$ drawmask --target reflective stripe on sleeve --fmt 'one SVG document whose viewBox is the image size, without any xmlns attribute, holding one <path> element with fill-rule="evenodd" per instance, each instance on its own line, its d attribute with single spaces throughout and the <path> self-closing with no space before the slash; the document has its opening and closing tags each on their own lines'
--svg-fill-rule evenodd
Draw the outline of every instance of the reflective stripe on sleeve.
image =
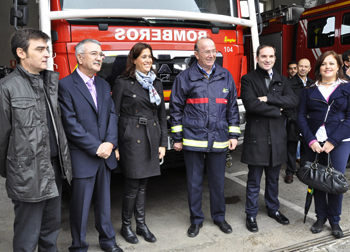
<svg viewBox="0 0 350 252">
<path fill-rule="evenodd" d="M 187 146 L 198 147 L 204 148 L 208 147 L 208 141 L 201 141 L 195 140 L 183 139 L 183 145 Z"/>
<path fill-rule="evenodd" d="M 177 126 L 172 126 L 171 129 L 172 129 L 172 133 L 182 132 L 182 125 L 175 125 Z"/>
<path fill-rule="evenodd" d="M 229 132 L 232 133 L 241 133 L 240 127 L 236 126 L 229 126 Z"/>
<path fill-rule="evenodd" d="M 187 99 L 186 103 L 191 104 L 207 103 L 209 103 L 209 99 L 207 98 L 191 98 Z"/>
<path fill-rule="evenodd" d="M 214 148 L 220 149 L 227 148 L 229 145 L 229 141 L 223 142 L 215 142 L 214 140 L 213 147 Z"/>
</svg>

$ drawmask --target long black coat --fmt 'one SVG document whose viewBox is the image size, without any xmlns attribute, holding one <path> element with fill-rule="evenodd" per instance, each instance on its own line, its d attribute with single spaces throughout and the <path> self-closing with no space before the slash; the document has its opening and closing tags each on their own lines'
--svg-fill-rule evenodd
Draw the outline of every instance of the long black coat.
<svg viewBox="0 0 350 252">
<path fill-rule="evenodd" d="M 126 78 L 118 77 L 114 86 L 112 95 L 115 105 L 116 114 L 120 116 L 118 126 L 119 140 L 118 144 L 120 155 L 120 162 L 123 173 L 126 177 L 134 179 L 160 175 L 159 154 L 159 147 L 167 147 L 167 126 L 165 105 L 164 101 L 162 83 L 156 79 L 153 84 L 161 98 L 161 102 L 158 106 L 154 103 L 151 103 L 149 97 L 149 91 L 143 88 L 139 82 L 130 77 Z M 147 121 L 141 119 L 146 117 Z"/>
<path fill-rule="evenodd" d="M 273 68 L 273 77 L 267 90 L 265 82 L 265 78 L 269 78 L 268 72 L 262 69 L 258 65 L 257 69 L 243 76 L 241 82 L 241 95 L 246 111 L 246 117 L 247 121 L 245 130 L 243 146 L 243 152 L 241 158 L 241 162 L 251 165 L 260 166 L 268 166 L 270 163 L 270 158 L 272 155 L 272 166 L 277 166 L 287 161 L 287 135 L 285 125 L 285 119 L 281 112 L 281 108 L 291 108 L 297 106 L 297 98 L 290 87 L 287 84 L 287 79 L 279 74 Z M 262 102 L 257 98 L 263 96 L 267 96 L 267 102 Z"/>
<path fill-rule="evenodd" d="M 287 119 L 286 129 L 287 127 L 287 139 L 291 141 L 297 141 L 301 140 L 300 131 L 297 125 L 297 112 L 298 108 L 296 107 L 294 108 L 285 110 L 284 116 L 285 115 Z M 299 106 L 300 98 L 300 94 L 302 90 L 304 87 L 304 85 L 298 74 L 297 74 L 292 77 L 292 78 L 288 80 L 288 84 L 292 89 L 294 93 L 298 98 L 298 104 Z M 313 81 L 311 78 L 307 77 L 306 84 L 308 86 L 310 86 Z"/>
</svg>

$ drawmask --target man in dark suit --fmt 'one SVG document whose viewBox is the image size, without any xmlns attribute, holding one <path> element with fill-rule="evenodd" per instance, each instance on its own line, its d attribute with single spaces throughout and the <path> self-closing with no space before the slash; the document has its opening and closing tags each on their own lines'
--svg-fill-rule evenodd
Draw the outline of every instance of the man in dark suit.
<svg viewBox="0 0 350 252">
<path fill-rule="evenodd" d="M 70 211 L 70 227 L 73 241 L 69 251 L 87 251 L 89 244 L 85 241 L 89 208 L 92 200 L 95 213 L 95 226 L 99 233 L 99 242 L 102 250 L 112 252 L 123 250 L 117 246 L 115 239 L 115 232 L 110 217 L 110 184 L 111 170 L 117 168 L 117 161 L 113 150 L 117 144 L 117 117 L 114 110 L 114 105 L 110 95 L 111 91 L 108 83 L 95 75 L 100 70 L 104 56 L 101 50 L 101 45 L 97 40 L 87 39 L 77 43 L 75 55 L 78 63 L 78 68 L 70 75 L 59 81 L 59 99 L 62 111 L 62 119 L 69 143 L 72 163 L 73 174 Z"/>
<path fill-rule="evenodd" d="M 241 162 L 248 164 L 248 175 L 246 193 L 246 204 L 245 211 L 247 215 L 246 222 L 247 229 L 252 232 L 258 232 L 258 227 L 256 219 L 259 208 L 258 200 L 260 189 L 260 183 L 264 171 L 266 179 L 265 188 L 265 202 L 268 216 L 274 219 L 279 223 L 285 225 L 289 224 L 289 220 L 279 211 L 278 188 L 278 183 L 281 165 L 287 161 L 287 144 L 286 146 L 287 135 L 285 125 L 285 119 L 281 112 L 286 108 L 294 108 L 297 104 L 297 98 L 288 84 L 286 79 L 273 68 L 276 60 L 276 49 L 271 45 L 266 44 L 258 46 L 256 59 L 257 63 L 257 69 L 243 76 L 241 82 L 241 95 L 246 111 L 246 117 L 247 121 L 245 129 L 243 148 L 241 158 Z"/>
</svg>

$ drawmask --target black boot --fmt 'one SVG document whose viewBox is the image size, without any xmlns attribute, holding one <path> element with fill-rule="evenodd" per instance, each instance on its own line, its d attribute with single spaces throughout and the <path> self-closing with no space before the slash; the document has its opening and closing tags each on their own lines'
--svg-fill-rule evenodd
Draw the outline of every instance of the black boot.
<svg viewBox="0 0 350 252">
<path fill-rule="evenodd" d="M 151 233 L 147 226 L 145 222 L 145 209 L 146 189 L 146 184 L 145 186 L 140 188 L 137 195 L 135 207 L 134 212 L 135 217 L 137 226 L 136 229 L 136 233 L 141 236 L 143 236 L 146 241 L 152 243 L 156 242 L 156 238 L 153 233 Z"/>
<path fill-rule="evenodd" d="M 122 226 L 120 232 L 120 233 L 125 239 L 128 243 L 137 244 L 139 241 L 137 237 L 131 228 L 131 222 L 133 210 L 134 206 L 135 206 L 136 196 L 137 191 L 131 189 L 127 187 L 125 187 L 124 196 L 123 194 L 122 211 Z"/>
</svg>

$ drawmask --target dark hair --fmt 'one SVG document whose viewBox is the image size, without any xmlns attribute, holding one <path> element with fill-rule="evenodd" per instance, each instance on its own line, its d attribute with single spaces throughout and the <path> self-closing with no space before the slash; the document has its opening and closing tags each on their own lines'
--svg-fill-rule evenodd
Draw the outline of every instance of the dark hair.
<svg viewBox="0 0 350 252">
<path fill-rule="evenodd" d="M 268 47 L 270 47 L 274 49 L 274 54 L 276 57 L 276 49 L 273 45 L 269 44 L 261 44 L 263 45 L 259 45 L 257 49 L 257 52 L 256 53 L 258 58 L 261 49 Z"/>
<path fill-rule="evenodd" d="M 208 39 L 212 41 L 213 41 L 214 45 L 215 43 L 212 38 L 208 37 L 203 37 L 199 39 L 198 39 L 195 44 L 194 46 L 194 50 L 198 52 L 199 52 L 199 50 L 198 45 L 199 41 L 206 39 Z"/>
<path fill-rule="evenodd" d="M 297 62 L 293 60 L 294 61 L 290 61 L 288 64 L 287 68 L 289 68 L 290 65 L 294 64 L 298 65 L 298 62 Z"/>
<path fill-rule="evenodd" d="M 136 60 L 140 55 L 144 49 L 149 49 L 152 56 L 153 63 L 155 60 L 155 58 L 154 58 L 152 49 L 150 45 L 145 43 L 141 43 L 139 42 L 132 47 L 128 55 L 127 60 L 126 67 L 125 71 L 120 75 L 123 77 L 131 77 L 135 79 L 135 67 L 134 60 Z M 156 71 L 151 66 L 151 71 L 153 71 L 156 75 Z"/>
<path fill-rule="evenodd" d="M 331 56 L 333 56 L 337 62 L 339 69 L 337 73 L 337 78 L 346 80 L 342 70 L 341 71 L 342 61 L 339 55 L 334 51 L 326 51 L 316 60 L 315 67 L 315 82 L 317 81 L 321 81 L 322 79 L 322 77 L 320 73 L 320 68 L 326 57 Z"/>
<path fill-rule="evenodd" d="M 346 61 L 350 62 L 348 61 L 350 61 L 349 58 L 350 54 L 350 50 L 345 51 L 342 55 L 342 58 L 343 62 Z"/>
<path fill-rule="evenodd" d="M 31 28 L 24 28 L 26 29 L 22 29 L 18 30 L 12 34 L 10 41 L 11 50 L 18 64 L 19 62 L 20 64 L 20 59 L 17 54 L 17 48 L 22 48 L 26 54 L 29 46 L 29 40 L 32 39 L 34 40 L 43 39 L 47 42 L 50 38 L 47 34 L 39 30 Z"/>
</svg>

